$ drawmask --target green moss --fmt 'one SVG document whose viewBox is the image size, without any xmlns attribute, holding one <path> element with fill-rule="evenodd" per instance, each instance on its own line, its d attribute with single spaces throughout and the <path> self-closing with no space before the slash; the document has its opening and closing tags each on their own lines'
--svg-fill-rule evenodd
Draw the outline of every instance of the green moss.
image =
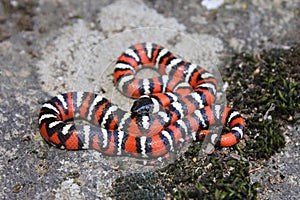
<svg viewBox="0 0 300 200">
<path fill-rule="evenodd" d="M 214 154 L 207 157 L 204 160 L 200 159 L 195 162 L 191 160 L 184 160 L 182 159 L 161 171 L 164 174 L 168 174 L 168 179 L 169 181 L 166 188 L 170 188 L 169 192 L 177 199 L 243 199 L 256 196 L 256 188 L 260 185 L 251 185 L 249 175 L 249 163 L 244 161 L 239 161 L 232 158 L 224 160 L 226 156 L 224 155 L 218 155 Z M 179 165 L 184 164 L 184 168 L 179 168 Z M 185 176 L 185 179 L 180 178 Z"/>
<path fill-rule="evenodd" d="M 300 48 L 296 47 L 290 50 L 272 50 L 269 52 L 263 52 L 255 57 L 245 53 L 235 56 L 232 63 L 227 69 L 227 74 L 232 75 L 225 80 L 230 82 L 227 98 L 229 102 L 233 102 L 234 107 L 241 109 L 246 117 L 248 141 L 246 139 L 246 148 L 241 152 L 244 156 L 256 159 L 267 159 L 285 145 L 283 133 L 285 131 L 287 123 L 292 123 L 298 120 L 295 114 L 300 112 L 300 78 L 299 74 L 300 56 Z M 236 84 L 241 86 L 235 87 Z M 239 69 L 236 70 L 237 65 Z"/>
<path fill-rule="evenodd" d="M 158 175 L 150 172 L 146 172 L 144 173 L 139 173 L 129 174 L 125 176 L 118 178 L 113 184 L 113 186 L 114 190 L 110 192 L 111 193 L 107 195 L 115 199 L 164 199 L 165 195 L 166 195 L 164 189 L 159 185 L 157 185 L 158 179 Z"/>
</svg>

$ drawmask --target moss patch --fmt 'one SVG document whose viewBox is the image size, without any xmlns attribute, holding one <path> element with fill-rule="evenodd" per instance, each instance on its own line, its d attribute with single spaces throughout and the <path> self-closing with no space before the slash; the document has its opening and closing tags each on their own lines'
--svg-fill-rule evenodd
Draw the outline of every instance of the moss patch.
<svg viewBox="0 0 300 200">
<path fill-rule="evenodd" d="M 225 81 L 229 82 L 228 94 L 227 96 L 228 102 L 233 102 L 233 107 L 241 111 L 245 117 L 247 126 L 246 146 L 243 151 L 239 151 L 243 156 L 255 159 L 267 159 L 285 145 L 283 133 L 286 129 L 287 123 L 293 123 L 297 121 L 296 113 L 300 113 L 300 75 L 299 71 L 300 67 L 300 48 L 297 46 L 289 50 L 282 50 L 274 49 L 268 52 L 263 52 L 254 57 L 254 56 L 245 53 L 235 56 L 232 63 L 226 70 L 227 77 Z"/>
<path fill-rule="evenodd" d="M 166 196 L 165 191 L 163 187 L 156 184 L 159 180 L 158 175 L 154 173 L 150 172 L 147 172 L 143 173 L 139 173 L 129 174 L 126 176 L 121 177 L 114 182 L 113 184 L 114 190 L 108 195 L 111 197 L 117 199 L 162 199 Z"/>
<path fill-rule="evenodd" d="M 300 111 L 300 48 L 297 46 L 289 50 L 285 50 L 275 49 L 268 52 L 261 52 L 255 56 L 245 53 L 234 56 L 231 61 L 222 73 L 225 81 L 230 85 L 227 91 L 227 100 L 234 109 L 240 111 L 246 120 L 247 130 L 245 137 L 240 143 L 232 147 L 226 148 L 219 148 L 209 155 L 203 156 L 198 156 L 201 149 L 201 142 L 193 143 L 187 152 L 174 163 L 155 173 L 156 175 L 147 181 L 142 181 L 141 185 L 155 184 L 164 186 L 165 190 L 172 199 L 257 199 L 257 190 L 260 186 L 260 183 L 251 183 L 249 174 L 252 169 L 250 169 L 250 161 L 252 166 L 261 160 L 270 158 L 273 154 L 283 148 L 285 144 L 283 133 L 286 129 L 287 123 L 293 123 L 298 120 L 296 116 Z M 138 175 L 128 182 L 123 179 L 119 179 L 115 185 L 116 193 L 120 192 L 118 197 L 128 199 L 130 196 L 123 196 L 122 191 L 129 190 L 127 186 L 140 180 Z M 155 188 L 147 189 L 147 193 L 156 193 Z M 142 193 L 143 189 L 137 187 L 134 193 Z"/>
</svg>

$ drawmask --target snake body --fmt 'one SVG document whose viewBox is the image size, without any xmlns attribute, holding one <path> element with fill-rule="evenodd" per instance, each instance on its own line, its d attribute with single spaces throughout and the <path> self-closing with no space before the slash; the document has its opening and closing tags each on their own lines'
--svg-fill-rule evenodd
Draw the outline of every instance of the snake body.
<svg viewBox="0 0 300 200">
<path fill-rule="evenodd" d="M 114 72 L 114 83 L 118 90 L 128 97 L 137 98 L 131 108 L 130 112 L 123 110 L 109 100 L 98 94 L 89 92 L 70 92 L 58 95 L 43 104 L 39 116 L 39 127 L 42 137 L 49 143 L 59 148 L 71 150 L 94 149 L 108 155 L 124 156 L 133 156 L 137 158 L 143 158 L 160 161 L 169 157 L 169 152 L 177 152 L 185 142 L 203 140 L 209 133 L 209 126 L 219 122 L 230 128 L 230 132 L 221 135 L 215 143 L 221 146 L 231 146 L 235 144 L 242 138 L 245 131 L 245 123 L 240 114 L 232 109 L 224 106 L 214 105 L 217 82 L 213 75 L 201 67 L 177 57 L 164 47 L 153 43 L 138 43 L 128 48 L 117 60 Z M 137 71 L 147 67 L 153 68 L 159 72 L 160 76 L 151 78 L 141 79 L 136 76 Z M 88 121 L 92 125 L 82 125 L 70 123 L 76 119 L 82 119 Z"/>
</svg>

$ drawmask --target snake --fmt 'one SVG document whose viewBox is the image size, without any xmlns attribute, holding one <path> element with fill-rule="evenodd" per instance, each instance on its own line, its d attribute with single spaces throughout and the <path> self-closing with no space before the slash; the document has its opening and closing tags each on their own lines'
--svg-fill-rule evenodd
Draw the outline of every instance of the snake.
<svg viewBox="0 0 300 200">
<path fill-rule="evenodd" d="M 159 44 L 146 42 L 135 44 L 126 49 L 117 59 L 114 69 L 114 85 L 123 95 L 135 99 L 129 111 L 125 110 L 102 95 L 92 92 L 68 92 L 54 96 L 42 105 L 38 119 L 40 133 L 46 142 L 61 149 L 76 150 L 94 149 L 106 155 L 115 156 L 127 156 L 146 160 L 145 164 L 153 164 L 170 158 L 170 153 L 177 153 L 185 143 L 203 140 L 209 135 L 215 144 L 221 147 L 228 147 L 237 144 L 244 135 L 246 128 L 244 120 L 240 113 L 224 105 L 215 104 L 218 83 L 213 75 L 201 66 L 187 61 L 175 55 Z M 137 73 L 144 68 L 150 68 L 158 72 L 160 76 L 148 78 L 138 78 Z M 209 127 L 215 124 L 221 124 L 230 130 L 226 133 L 219 135 L 211 133 Z M 89 124 L 79 124 L 76 120 L 85 120 Z"/>
</svg>

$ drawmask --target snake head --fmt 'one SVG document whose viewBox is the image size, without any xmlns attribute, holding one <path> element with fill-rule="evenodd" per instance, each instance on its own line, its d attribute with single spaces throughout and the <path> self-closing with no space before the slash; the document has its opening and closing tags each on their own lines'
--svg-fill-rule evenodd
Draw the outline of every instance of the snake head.
<svg viewBox="0 0 300 200">
<path fill-rule="evenodd" d="M 134 102 L 131 108 L 131 110 L 132 114 L 137 115 L 148 115 L 152 113 L 153 113 L 154 105 L 154 104 L 151 98 L 147 96 L 142 96 Z"/>
</svg>

